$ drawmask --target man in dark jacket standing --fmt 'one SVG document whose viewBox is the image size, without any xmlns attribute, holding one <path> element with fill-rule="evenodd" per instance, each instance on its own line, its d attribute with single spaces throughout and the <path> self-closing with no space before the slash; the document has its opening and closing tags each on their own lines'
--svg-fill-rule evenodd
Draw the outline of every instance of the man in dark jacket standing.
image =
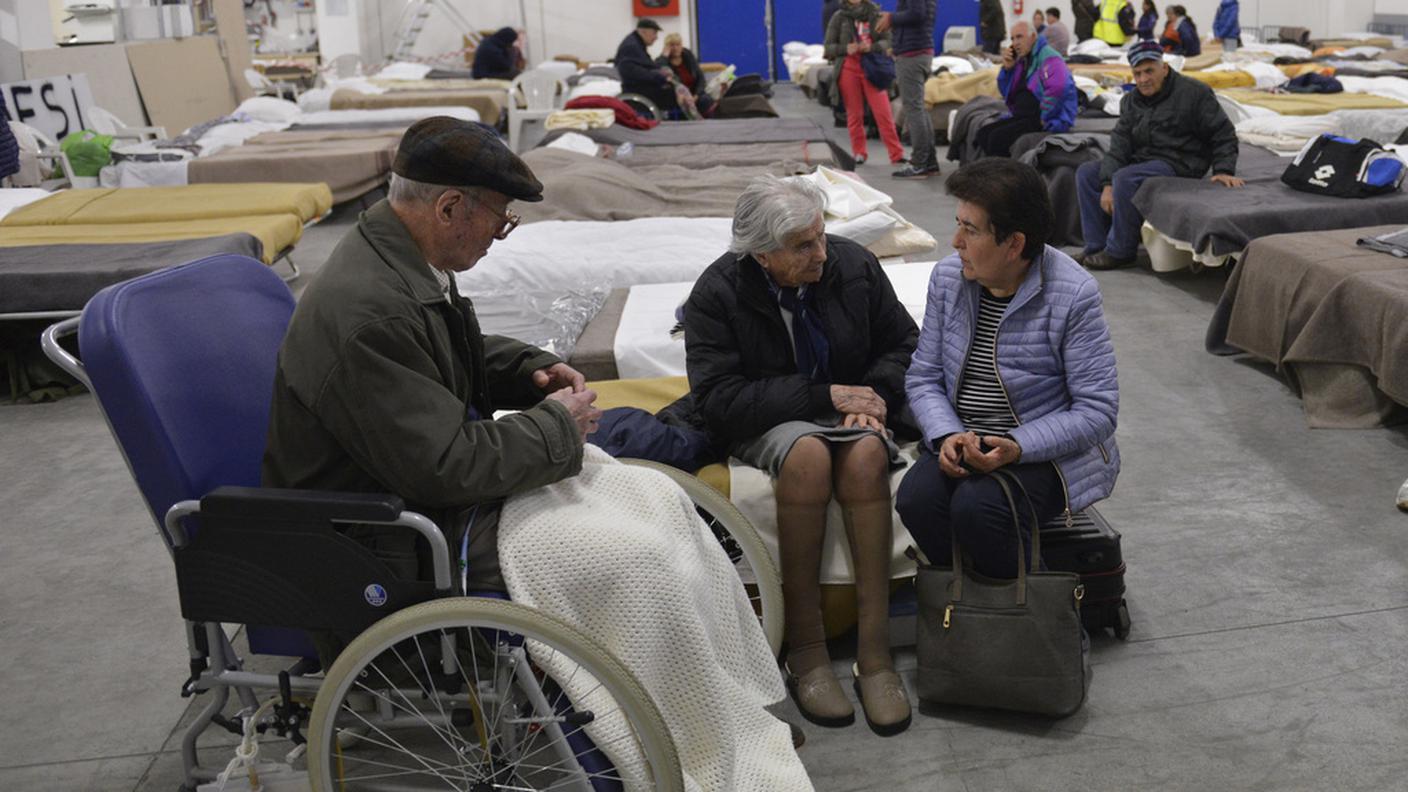
<svg viewBox="0 0 1408 792">
<path fill-rule="evenodd" d="M 909 165 L 893 173 L 894 178 L 924 179 L 941 172 L 934 149 L 932 121 L 924 103 L 924 86 L 931 72 L 934 53 L 933 41 L 936 0 L 899 0 L 895 11 L 890 17 L 897 84 L 903 106 L 904 119 L 912 149 Z"/>
<path fill-rule="evenodd" d="M 979 15 L 979 25 L 983 51 L 992 54 L 999 54 L 1001 42 L 1006 37 L 1005 13 L 999 0 L 980 0 Z"/>
<path fill-rule="evenodd" d="M 499 507 L 505 497 L 576 475 L 582 466 L 584 438 L 601 416 L 581 375 L 551 354 L 512 339 L 482 334 L 472 303 L 457 292 L 453 275 L 469 269 L 518 222 L 506 209 L 511 200 L 541 201 L 542 186 L 525 164 L 484 127 L 442 116 L 421 120 L 407 130 L 394 159 L 389 197 L 365 211 L 300 299 L 280 352 L 263 471 L 264 486 L 396 494 L 438 524 L 452 547 L 461 548 L 466 532 L 470 588 L 502 588 L 496 546 Z M 419 575 L 415 543 L 410 532 L 364 526 L 349 535 L 368 544 L 400 574 Z M 523 411 L 495 421 L 495 409 L 521 407 Z"/>
<path fill-rule="evenodd" d="M 660 25 L 652 19 L 643 18 L 638 21 L 636 29 L 625 37 L 619 46 L 614 59 L 614 64 L 621 77 L 622 92 L 642 95 L 663 108 L 676 106 L 676 100 L 667 75 L 667 69 L 662 69 L 649 54 L 648 48 L 654 44 L 661 31 Z"/>
<path fill-rule="evenodd" d="M 1086 268 L 1101 270 L 1126 266 L 1134 262 L 1143 220 L 1132 199 L 1145 179 L 1157 176 L 1200 178 L 1212 168 L 1211 181 L 1230 187 L 1242 187 L 1243 181 L 1235 176 L 1239 144 L 1233 126 L 1216 99 L 1214 91 L 1204 83 L 1178 75 L 1163 60 L 1163 51 L 1157 42 L 1143 40 L 1132 47 L 1128 56 L 1137 90 L 1123 96 L 1119 121 L 1111 136 L 1110 147 L 1103 160 L 1085 163 L 1076 173 L 1085 250 L 1079 259 Z"/>
<path fill-rule="evenodd" d="M 1082 41 L 1093 37 L 1094 24 L 1099 12 L 1097 6 L 1090 0 L 1072 0 L 1073 28 L 1076 41 Z"/>
</svg>

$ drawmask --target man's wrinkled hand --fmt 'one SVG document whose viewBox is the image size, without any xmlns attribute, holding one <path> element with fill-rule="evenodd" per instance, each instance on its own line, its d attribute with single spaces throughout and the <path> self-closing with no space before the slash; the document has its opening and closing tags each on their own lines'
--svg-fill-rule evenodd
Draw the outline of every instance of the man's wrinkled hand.
<svg viewBox="0 0 1408 792">
<path fill-rule="evenodd" d="M 1113 187 L 1108 185 L 1103 188 L 1100 198 L 1100 206 L 1103 212 L 1109 215 L 1113 215 Z"/>
<path fill-rule="evenodd" d="M 890 12 L 882 12 L 875 26 L 875 31 L 878 33 L 883 33 L 891 28 L 892 21 Z"/>
<path fill-rule="evenodd" d="M 883 399 L 869 386 L 830 385 L 830 393 L 833 405 L 836 411 L 844 415 L 863 414 L 875 417 L 882 425 L 887 417 L 887 407 Z"/>
<path fill-rule="evenodd" d="M 1210 177 L 1210 181 L 1231 188 L 1239 188 L 1245 186 L 1245 181 L 1230 174 L 1215 174 Z"/>
<path fill-rule="evenodd" d="M 594 391 L 585 389 L 580 391 L 575 391 L 569 387 L 564 387 L 547 395 L 546 399 L 560 402 L 566 407 L 576 424 L 581 437 L 584 442 L 586 437 L 597 430 L 603 412 L 593 405 L 597 395 Z"/>
<path fill-rule="evenodd" d="M 586 389 L 585 379 L 583 375 L 565 363 L 557 363 L 551 366 L 539 369 L 533 372 L 532 377 L 533 385 L 544 392 L 550 392 L 569 387 L 573 393 L 580 393 Z"/>
</svg>

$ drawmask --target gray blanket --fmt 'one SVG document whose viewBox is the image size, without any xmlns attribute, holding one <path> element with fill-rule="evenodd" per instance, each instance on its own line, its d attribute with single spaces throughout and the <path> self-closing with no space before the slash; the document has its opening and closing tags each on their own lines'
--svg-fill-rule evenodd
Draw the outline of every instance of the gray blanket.
<svg viewBox="0 0 1408 792">
<path fill-rule="evenodd" d="M 651 217 L 732 217 L 737 197 L 752 179 L 763 174 L 790 175 L 809 170 L 804 166 L 781 163 L 769 166 L 720 167 L 695 169 L 671 165 L 628 168 L 615 161 L 557 149 L 539 148 L 526 153 L 522 158 L 544 183 L 544 201 L 516 206 L 525 223 L 547 220 L 580 220 L 615 221 Z"/>
<path fill-rule="evenodd" d="M 633 169 L 661 165 L 672 165 L 688 168 L 709 168 L 719 166 L 766 166 L 780 162 L 793 162 L 808 166 L 821 165 L 836 167 L 831 146 L 812 141 L 742 144 L 695 144 L 672 146 L 649 146 L 636 149 L 630 157 L 619 160 L 621 164 Z"/>
<path fill-rule="evenodd" d="M 1280 182 L 1280 177 L 1291 160 L 1243 143 L 1240 148 L 1237 175 L 1247 180 L 1244 189 L 1230 189 L 1208 181 L 1170 177 L 1149 178 L 1135 195 L 1134 204 L 1153 227 L 1173 239 L 1189 243 L 1197 250 L 1223 256 L 1244 250 L 1251 241 L 1269 235 L 1299 231 L 1317 231 L 1363 227 L 1376 224 L 1403 223 L 1408 217 L 1408 194 L 1398 192 L 1366 199 L 1350 199 L 1313 195 L 1294 190 Z"/>
<path fill-rule="evenodd" d="M 150 272 L 217 254 L 234 253 L 258 259 L 262 253 L 262 245 L 255 237 L 243 233 L 203 239 L 140 243 L 52 245 L 0 247 L 0 313 L 13 313 L 81 310 L 88 300 L 102 288 Z"/>
<path fill-rule="evenodd" d="M 1235 354 L 1245 351 L 1274 364 L 1299 386 L 1310 425 L 1320 427 L 1366 427 L 1389 421 L 1408 403 L 1408 359 L 1401 352 L 1408 347 L 1408 261 L 1354 246 L 1357 238 L 1396 230 L 1396 225 L 1320 232 L 1273 235 L 1254 240 L 1228 280 L 1209 327 L 1205 344 L 1213 354 Z"/>
<path fill-rule="evenodd" d="M 1057 246 L 1083 245 L 1083 237 L 1076 183 L 1076 171 L 1085 162 L 1100 159 L 1109 146 L 1109 135 L 1103 132 L 1073 132 L 1055 135 L 1041 132 L 1020 136 L 1014 143 L 1011 150 L 1012 157 L 1036 168 L 1046 183 L 1054 217 L 1053 233 L 1048 243 Z"/>
<path fill-rule="evenodd" d="M 629 129 L 618 124 L 602 129 L 579 131 L 598 143 L 614 145 L 630 142 L 637 148 L 644 146 L 671 146 L 697 144 L 739 144 L 812 141 L 829 145 L 836 161 L 846 169 L 853 169 L 854 162 L 850 155 L 836 146 L 822 127 L 814 121 L 803 118 L 771 118 L 767 119 L 739 119 L 680 122 L 667 122 L 648 130 Z M 548 134 L 541 143 L 545 145 L 571 130 L 559 130 Z"/>
</svg>

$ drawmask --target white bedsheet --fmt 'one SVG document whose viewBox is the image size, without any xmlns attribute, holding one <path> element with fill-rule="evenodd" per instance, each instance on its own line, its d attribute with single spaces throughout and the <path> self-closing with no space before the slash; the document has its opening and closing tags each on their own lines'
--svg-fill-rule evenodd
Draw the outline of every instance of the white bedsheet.
<svg viewBox="0 0 1408 792">
<path fill-rule="evenodd" d="M 685 375 L 685 346 L 682 336 L 671 336 L 670 332 L 676 323 L 675 309 L 686 300 L 693 286 L 691 281 L 632 286 L 612 346 L 619 376 L 628 379 Z M 928 280 L 934 266 L 932 262 L 917 262 L 883 266 L 898 296 L 917 324 L 921 325 L 927 297 Z"/>
<path fill-rule="evenodd" d="M 547 348 L 565 358 L 610 289 L 653 283 L 693 282 L 705 268 L 727 250 L 730 237 L 731 218 L 646 218 L 626 221 L 546 221 L 523 225 L 506 239 L 495 243 L 488 254 L 470 271 L 456 275 L 459 290 L 474 300 L 484 332 L 506 335 Z"/>
<path fill-rule="evenodd" d="M 1374 77 L 1339 76 L 1335 77 L 1342 83 L 1346 92 L 1368 94 L 1396 100 L 1401 102 L 1408 103 L 1408 79 L 1388 76 Z"/>
<path fill-rule="evenodd" d="M 462 106 L 426 106 L 414 107 L 362 109 L 327 110 L 300 113 L 292 122 L 296 125 L 355 125 L 359 124 L 405 122 L 409 124 L 424 118 L 435 116 L 446 116 L 468 121 L 480 121 L 480 116 L 475 109 Z"/>
<path fill-rule="evenodd" d="M 0 219 L 2 219 L 12 211 L 44 198 L 52 194 L 49 191 L 37 188 L 0 188 Z"/>
</svg>

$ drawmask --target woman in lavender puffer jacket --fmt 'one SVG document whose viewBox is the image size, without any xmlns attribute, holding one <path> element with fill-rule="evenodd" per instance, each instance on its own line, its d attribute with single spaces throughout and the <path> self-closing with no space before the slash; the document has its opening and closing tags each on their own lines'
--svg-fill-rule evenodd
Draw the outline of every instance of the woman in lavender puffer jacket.
<svg viewBox="0 0 1408 792">
<path fill-rule="evenodd" d="M 1095 279 L 1066 255 L 1045 244 L 1054 221 L 1042 178 L 1029 166 L 1007 159 L 984 159 L 963 168 L 948 179 L 947 192 L 959 199 L 954 253 L 934 266 L 920 339 L 906 376 L 906 394 L 923 433 L 925 451 L 903 480 L 895 503 L 902 520 L 932 564 L 949 565 L 953 533 L 981 575 L 1010 578 L 1016 575 L 1016 539 L 1009 507 L 991 472 L 1002 467 L 1015 475 L 1028 493 L 1041 522 L 1083 508 L 1111 493 L 1120 466 L 1114 438 L 1118 408 L 1118 389 L 1114 352 Z"/>
</svg>

